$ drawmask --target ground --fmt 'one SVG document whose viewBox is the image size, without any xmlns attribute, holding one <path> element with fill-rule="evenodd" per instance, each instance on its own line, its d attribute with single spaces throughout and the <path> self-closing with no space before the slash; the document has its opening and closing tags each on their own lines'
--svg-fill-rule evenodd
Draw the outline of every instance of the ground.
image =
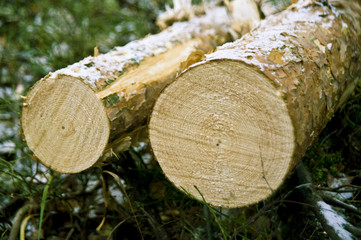
<svg viewBox="0 0 361 240">
<path fill-rule="evenodd" d="M 64 67 L 92 54 L 95 46 L 102 52 L 108 52 L 112 47 L 123 45 L 130 41 L 158 31 L 154 23 L 157 14 L 164 8 L 165 0 L 119 1 L 112 0 L 102 1 L 77 1 L 67 0 L 56 2 L 48 0 L 22 1 L 5 0 L 0 2 L 0 183 L 0 239 L 7 239 L 15 223 L 23 224 L 24 230 L 18 230 L 24 234 L 26 239 L 38 239 L 38 232 L 41 239 L 171 239 L 328 239 L 321 225 L 307 205 L 300 200 L 296 181 L 292 175 L 274 196 L 256 205 L 241 209 L 229 209 L 215 208 L 186 196 L 174 188 L 165 177 L 150 153 L 148 144 L 141 137 L 128 152 L 114 158 L 113 164 L 100 168 L 94 168 L 77 175 L 65 175 L 54 173 L 34 160 L 21 135 L 19 119 L 22 102 L 21 98 L 35 82 L 51 71 Z M 317 143 L 312 146 L 303 160 L 306 166 L 310 170 L 314 184 L 318 191 L 326 193 L 361 210 L 361 88 L 359 85 L 344 107 L 339 111 L 323 131 Z M 361 229 L 361 215 L 340 209 L 347 221 Z M 16 218 L 16 213 L 27 208 L 21 218 Z"/>
</svg>

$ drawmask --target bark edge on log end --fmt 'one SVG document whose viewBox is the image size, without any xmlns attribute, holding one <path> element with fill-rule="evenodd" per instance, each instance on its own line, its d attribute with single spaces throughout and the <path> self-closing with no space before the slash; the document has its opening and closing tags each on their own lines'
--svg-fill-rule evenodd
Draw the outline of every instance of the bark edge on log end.
<svg viewBox="0 0 361 240">
<path fill-rule="evenodd" d="M 89 86 L 80 79 L 66 75 L 50 74 L 31 88 L 24 102 L 21 119 L 22 129 L 29 147 L 42 164 L 60 173 L 76 173 L 92 166 L 99 158 L 108 142 L 110 127 L 108 118 L 103 104 L 91 87 Z"/>
<path fill-rule="evenodd" d="M 179 78 L 165 89 L 155 103 L 149 123 L 149 136 L 153 151 L 160 165 L 168 179 L 181 189 L 185 189 L 189 193 L 200 199 L 204 198 L 209 203 L 216 206 L 233 207 L 240 207 L 250 205 L 266 198 L 281 185 L 289 170 L 295 145 L 294 140 L 294 129 L 285 103 L 280 93 L 263 74 L 239 61 L 222 59 L 210 61 L 205 64 L 195 65 L 182 74 Z"/>
</svg>

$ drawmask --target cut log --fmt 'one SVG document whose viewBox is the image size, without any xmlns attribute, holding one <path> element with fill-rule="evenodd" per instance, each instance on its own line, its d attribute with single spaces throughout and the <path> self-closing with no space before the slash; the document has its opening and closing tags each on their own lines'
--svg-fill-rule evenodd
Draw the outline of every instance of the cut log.
<svg viewBox="0 0 361 240">
<path fill-rule="evenodd" d="M 226 44 L 200 62 L 195 64 L 180 75 L 178 79 L 165 88 L 157 100 L 150 118 L 149 127 L 150 141 L 154 154 L 165 174 L 177 187 L 216 206 L 239 207 L 253 204 L 270 196 L 282 183 L 321 131 L 351 93 L 361 76 L 361 32 L 360 1 L 333 1 L 334 5 L 323 2 L 300 1 L 280 14 L 268 18 L 252 31 L 239 40 Z"/>
<path fill-rule="evenodd" d="M 106 54 L 88 57 L 81 61 L 65 68 L 49 74 L 32 87 L 24 101 L 21 120 L 23 132 L 28 145 L 35 155 L 43 164 L 56 171 L 63 173 L 76 173 L 91 167 L 103 156 L 113 152 L 114 142 L 121 146 L 126 146 L 130 137 L 123 137 L 126 132 L 146 122 L 155 99 L 163 88 L 173 80 L 178 73 L 190 64 L 201 59 L 203 52 L 210 52 L 218 45 L 231 40 L 231 35 L 237 33 L 230 28 L 234 18 L 225 7 L 218 7 L 207 10 L 205 15 L 191 19 L 187 22 L 179 22 L 156 35 L 149 36 L 141 40 L 132 42 L 123 47 L 118 47 Z"/>
</svg>

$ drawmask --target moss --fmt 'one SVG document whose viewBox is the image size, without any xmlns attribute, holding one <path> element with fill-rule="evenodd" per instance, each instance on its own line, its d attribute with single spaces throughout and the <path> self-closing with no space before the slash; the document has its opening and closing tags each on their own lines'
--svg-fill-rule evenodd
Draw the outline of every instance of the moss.
<svg viewBox="0 0 361 240">
<path fill-rule="evenodd" d="M 94 62 L 90 62 L 90 63 L 84 65 L 89 68 L 93 66 L 94 64 Z"/>
<path fill-rule="evenodd" d="M 179 40 L 173 40 L 170 42 L 174 45 L 181 43 Z"/>
<path fill-rule="evenodd" d="M 118 78 L 122 76 L 127 70 L 127 68 L 124 68 L 123 70 L 119 72 L 118 77 Z"/>
<path fill-rule="evenodd" d="M 304 158 L 304 162 L 308 167 L 310 171 L 313 180 L 317 183 L 323 183 L 327 181 L 328 176 L 337 176 L 345 167 L 345 160 L 342 155 L 342 151 L 333 151 L 330 149 L 326 149 L 325 146 L 320 145 L 316 144 L 316 145 L 312 147 Z"/>
<path fill-rule="evenodd" d="M 105 81 L 105 84 L 100 88 L 104 89 L 105 88 L 117 80 L 117 78 L 113 78 L 115 79 L 109 79 Z"/>
<path fill-rule="evenodd" d="M 101 88 L 102 89 L 106 88 L 107 87 L 120 78 L 127 70 L 127 68 L 126 68 L 122 71 L 120 71 L 117 78 L 111 79 L 106 80 L 105 83 Z"/>
<path fill-rule="evenodd" d="M 345 35 L 347 35 L 348 31 L 348 29 L 349 28 L 346 27 L 342 28 L 342 33 Z"/>
<path fill-rule="evenodd" d="M 120 98 L 118 94 L 116 93 L 114 93 L 108 96 L 103 99 L 103 102 L 106 107 L 111 107 L 116 104 L 120 102 Z"/>
<path fill-rule="evenodd" d="M 138 66 L 139 65 L 139 61 L 137 59 L 133 58 L 131 58 L 130 61 L 134 63 L 134 64 Z"/>
</svg>

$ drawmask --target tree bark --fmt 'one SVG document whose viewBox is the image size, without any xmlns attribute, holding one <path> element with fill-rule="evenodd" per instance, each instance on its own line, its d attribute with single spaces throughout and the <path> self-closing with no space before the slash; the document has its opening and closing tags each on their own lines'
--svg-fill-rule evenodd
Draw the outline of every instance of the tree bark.
<svg viewBox="0 0 361 240">
<path fill-rule="evenodd" d="M 302 162 L 295 168 L 295 173 L 297 177 L 299 183 L 298 190 L 301 194 L 303 199 L 301 200 L 309 206 L 311 211 L 315 214 L 316 217 L 320 222 L 323 228 L 326 232 L 328 236 L 331 240 L 350 240 L 355 239 L 352 230 L 347 229 L 356 229 L 351 224 L 346 221 L 342 215 L 338 213 L 329 205 L 324 201 L 313 186 L 311 177 L 309 173 L 305 167 Z"/>
<path fill-rule="evenodd" d="M 21 120 L 23 132 L 29 147 L 43 164 L 58 172 L 65 173 L 77 173 L 92 166 L 103 156 L 113 152 L 114 143 L 122 147 L 127 146 L 129 137 L 123 137 L 127 132 L 145 123 L 155 99 L 163 88 L 173 80 L 177 74 L 187 66 L 203 57 L 203 52 L 210 52 L 218 45 L 231 40 L 231 35 L 238 35 L 231 28 L 234 19 L 227 9 L 223 7 L 217 7 L 207 10 L 205 15 L 193 18 L 186 22 L 179 22 L 156 35 L 152 35 L 140 40 L 132 42 L 123 47 L 117 47 L 109 53 L 86 58 L 79 62 L 50 74 L 45 77 L 33 86 L 24 100 Z"/>
<path fill-rule="evenodd" d="M 300 1 L 279 14 L 269 17 L 251 32 L 235 42 L 226 44 L 200 62 L 192 66 L 181 74 L 179 78 L 167 87 L 156 101 L 149 123 L 150 142 L 155 155 L 166 176 L 178 187 L 199 198 L 204 197 L 206 201 L 213 205 L 230 207 L 240 207 L 255 203 L 266 198 L 278 188 L 324 127 L 349 96 L 360 79 L 361 73 L 360 55 L 361 51 L 361 6 L 360 1 Z"/>
</svg>

